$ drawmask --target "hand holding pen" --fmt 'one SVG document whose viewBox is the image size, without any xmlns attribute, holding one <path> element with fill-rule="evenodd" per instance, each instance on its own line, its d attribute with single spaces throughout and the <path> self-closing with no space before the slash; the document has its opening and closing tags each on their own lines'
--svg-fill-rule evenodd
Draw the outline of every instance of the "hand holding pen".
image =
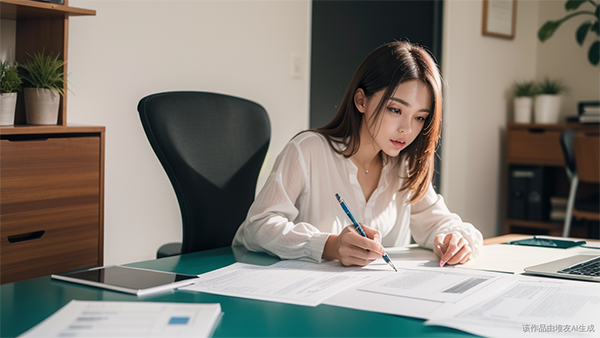
<svg viewBox="0 0 600 338">
<path fill-rule="evenodd" d="M 366 233 L 365 233 L 363 228 L 360 224 L 355 218 L 346 205 L 344 201 L 339 194 L 336 193 L 336 197 L 340 205 L 352 222 L 354 227 L 359 234 L 364 237 L 367 237 Z M 382 255 L 383 258 L 396 272 L 397 270 L 389 257 L 385 251 L 384 251 Z"/>
</svg>

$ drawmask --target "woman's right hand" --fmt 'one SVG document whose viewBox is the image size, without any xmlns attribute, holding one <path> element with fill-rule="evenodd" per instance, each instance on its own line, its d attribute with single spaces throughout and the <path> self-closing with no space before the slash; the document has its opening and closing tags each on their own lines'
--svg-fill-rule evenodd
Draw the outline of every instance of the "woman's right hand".
<svg viewBox="0 0 600 338">
<path fill-rule="evenodd" d="M 322 259 L 335 259 L 340 261 L 342 265 L 347 266 L 355 265 L 360 266 L 364 266 L 372 262 L 377 259 L 381 258 L 384 253 L 384 248 L 380 245 L 381 237 L 379 231 L 370 228 L 366 226 L 362 225 L 364 231 L 367 237 L 361 236 L 352 225 L 345 227 L 339 235 L 330 235 L 327 239 L 323 252 Z"/>
</svg>

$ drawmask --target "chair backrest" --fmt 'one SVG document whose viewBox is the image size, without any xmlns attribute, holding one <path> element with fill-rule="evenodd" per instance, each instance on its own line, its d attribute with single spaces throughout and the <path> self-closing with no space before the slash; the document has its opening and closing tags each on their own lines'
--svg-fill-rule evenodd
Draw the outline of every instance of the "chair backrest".
<svg viewBox="0 0 600 338">
<path fill-rule="evenodd" d="M 146 96 L 137 104 L 143 127 L 150 143 L 172 184 L 179 203 L 183 223 L 182 254 L 231 245 L 235 233 L 245 218 L 254 199 L 257 179 L 270 142 L 270 119 L 263 107 L 256 103 L 243 99 L 220 94 L 201 92 L 166 92 Z"/>
<path fill-rule="evenodd" d="M 573 140 L 574 146 L 574 157 L 580 182 L 596 183 L 600 183 L 600 137 L 599 133 L 578 132 L 574 136 Z"/>
<path fill-rule="evenodd" d="M 561 135 L 560 142 L 564 157 L 565 162 L 566 170 L 570 178 L 576 172 L 575 158 L 574 151 L 574 140 L 575 130 L 565 130 Z"/>
</svg>

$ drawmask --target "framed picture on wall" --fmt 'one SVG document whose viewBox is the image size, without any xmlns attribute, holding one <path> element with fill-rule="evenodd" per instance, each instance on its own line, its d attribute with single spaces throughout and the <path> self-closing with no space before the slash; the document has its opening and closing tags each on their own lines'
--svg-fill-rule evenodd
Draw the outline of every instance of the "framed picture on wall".
<svg viewBox="0 0 600 338">
<path fill-rule="evenodd" d="M 516 17 L 516 12 L 517 0 L 483 0 L 482 31 L 482 35 L 508 39 L 514 39 L 515 35 Z"/>
</svg>

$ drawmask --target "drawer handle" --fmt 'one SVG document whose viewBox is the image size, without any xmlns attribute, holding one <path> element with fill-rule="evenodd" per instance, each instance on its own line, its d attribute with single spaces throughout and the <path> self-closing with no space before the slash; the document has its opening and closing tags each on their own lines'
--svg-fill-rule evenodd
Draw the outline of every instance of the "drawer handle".
<svg viewBox="0 0 600 338">
<path fill-rule="evenodd" d="M 8 236 L 8 241 L 11 243 L 16 243 L 33 240 L 41 238 L 45 232 L 45 231 L 41 230 L 43 231 L 38 231 L 22 234 L 10 236 Z"/>
<path fill-rule="evenodd" d="M 10 142 L 33 142 L 31 141 L 38 142 L 42 141 L 40 142 L 48 141 L 49 138 L 45 136 L 39 135 L 11 135 L 6 137 L 6 139 Z"/>
<path fill-rule="evenodd" d="M 545 132 L 545 129 L 541 128 L 529 128 L 528 130 L 530 133 L 541 134 Z"/>
</svg>

